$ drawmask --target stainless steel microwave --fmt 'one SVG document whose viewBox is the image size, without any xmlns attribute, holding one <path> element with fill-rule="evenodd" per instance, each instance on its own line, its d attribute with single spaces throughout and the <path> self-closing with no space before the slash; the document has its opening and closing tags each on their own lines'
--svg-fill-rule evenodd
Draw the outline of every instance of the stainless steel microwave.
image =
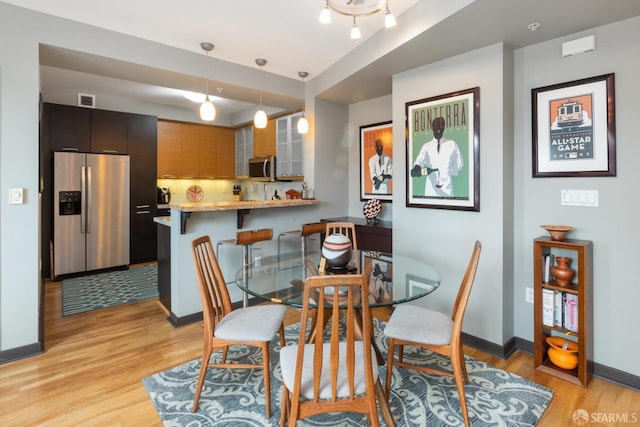
<svg viewBox="0 0 640 427">
<path fill-rule="evenodd" d="M 275 181 L 276 175 L 276 160 L 275 156 L 270 156 L 266 157 L 258 157 L 249 159 L 249 178 L 253 180 L 264 181 Z"/>
</svg>

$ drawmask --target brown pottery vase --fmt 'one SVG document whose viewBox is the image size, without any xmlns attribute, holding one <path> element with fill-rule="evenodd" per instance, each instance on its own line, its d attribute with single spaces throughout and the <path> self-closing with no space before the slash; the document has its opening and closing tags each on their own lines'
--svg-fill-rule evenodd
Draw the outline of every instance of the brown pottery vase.
<svg viewBox="0 0 640 427">
<path fill-rule="evenodd" d="M 556 257 L 557 265 L 551 268 L 550 272 L 555 278 L 558 285 L 562 286 L 566 286 L 570 284 L 575 272 L 570 266 L 572 259 L 568 257 Z"/>
</svg>

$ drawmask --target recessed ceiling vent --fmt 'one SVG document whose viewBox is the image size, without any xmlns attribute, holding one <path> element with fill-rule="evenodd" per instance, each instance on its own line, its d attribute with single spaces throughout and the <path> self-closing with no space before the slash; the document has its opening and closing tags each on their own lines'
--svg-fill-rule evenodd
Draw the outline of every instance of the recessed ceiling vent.
<svg viewBox="0 0 640 427">
<path fill-rule="evenodd" d="M 78 106 L 82 107 L 91 108 L 95 108 L 95 95 L 89 94 L 78 93 Z"/>
</svg>

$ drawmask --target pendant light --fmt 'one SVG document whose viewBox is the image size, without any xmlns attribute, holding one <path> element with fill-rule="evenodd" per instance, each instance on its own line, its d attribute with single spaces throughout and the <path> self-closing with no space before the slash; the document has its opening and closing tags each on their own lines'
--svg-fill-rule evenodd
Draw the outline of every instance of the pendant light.
<svg viewBox="0 0 640 427">
<path fill-rule="evenodd" d="M 298 133 L 303 135 L 308 133 L 309 129 L 309 125 L 308 121 L 305 116 L 304 103 L 304 99 L 303 102 L 302 117 L 300 117 L 297 123 L 297 129 Z M 308 76 L 308 72 L 304 71 L 299 71 L 298 73 L 299 77 L 301 77 L 304 84 L 304 79 Z"/>
<path fill-rule="evenodd" d="M 268 120 L 262 104 L 262 92 L 260 89 L 260 105 L 259 110 L 255 113 L 254 120 L 254 127 L 261 129 L 266 128 Z M 259 66 L 261 71 L 263 66 L 267 64 L 267 60 L 262 58 L 255 59 L 255 63 Z"/>
<path fill-rule="evenodd" d="M 210 98 L 208 90 L 209 90 L 209 85 L 208 72 L 207 70 L 206 89 L 206 95 L 205 99 L 202 103 L 199 110 L 201 119 L 205 121 L 213 121 L 216 116 L 216 109 Z M 207 69 L 209 62 L 208 58 L 209 56 L 209 52 L 213 50 L 214 46 L 211 42 L 201 42 L 201 48 L 206 52 L 207 58 Z"/>
<path fill-rule="evenodd" d="M 353 20 L 353 25 L 351 31 L 350 38 L 353 40 L 360 39 L 361 37 L 361 32 L 356 22 L 356 18 L 354 15 Z"/>
</svg>

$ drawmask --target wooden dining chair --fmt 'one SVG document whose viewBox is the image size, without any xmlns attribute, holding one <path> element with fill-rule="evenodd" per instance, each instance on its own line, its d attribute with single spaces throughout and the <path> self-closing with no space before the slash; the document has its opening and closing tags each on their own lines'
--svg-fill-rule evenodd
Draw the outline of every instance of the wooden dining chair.
<svg viewBox="0 0 640 427">
<path fill-rule="evenodd" d="M 267 419 L 271 416 L 270 393 L 269 343 L 276 333 L 280 331 L 280 344 L 284 347 L 284 336 L 283 321 L 286 311 L 285 305 L 261 305 L 233 310 L 228 290 L 214 252 L 209 236 L 204 236 L 192 241 L 192 254 L 198 286 L 203 308 L 204 332 L 204 350 L 194 400 L 192 411 L 196 412 L 206 373 L 208 368 L 222 368 L 263 369 L 266 412 Z M 245 345 L 259 347 L 262 351 L 262 364 L 237 363 L 227 362 L 228 348 L 232 345 Z M 214 349 L 223 349 L 220 363 L 211 363 L 211 357 Z"/>
<path fill-rule="evenodd" d="M 378 378 L 378 366 L 371 341 L 372 333 L 372 320 L 367 298 L 368 282 L 362 274 L 347 275 L 324 275 L 309 277 L 306 281 L 298 344 L 283 347 L 280 352 L 281 371 L 283 380 L 281 426 L 288 422 L 295 426 L 297 420 L 328 412 L 355 412 L 367 414 L 369 424 L 379 426 L 375 389 Z M 325 335 L 320 329 L 306 345 L 305 342 L 310 325 L 310 298 L 317 294 L 318 310 L 314 313 L 322 324 L 326 315 L 331 321 L 330 332 Z M 361 303 L 361 312 L 353 307 Z M 339 319 L 342 311 L 343 326 Z"/>
<path fill-rule="evenodd" d="M 461 339 L 461 332 L 464 315 L 471 290 L 473 285 L 481 251 L 481 243 L 476 241 L 464 276 L 458 291 L 451 316 L 436 311 L 407 304 L 400 305 L 395 308 L 384 331 L 385 335 L 389 338 L 388 350 L 386 384 L 386 394 L 389 399 L 393 365 L 404 368 L 409 368 L 432 374 L 450 376 L 454 377 L 460 401 L 461 410 L 465 425 L 470 426 L 464 388 L 464 383 L 468 383 L 468 378 Z M 443 371 L 432 369 L 407 362 L 403 359 L 404 345 L 422 347 L 450 358 L 453 372 Z M 394 360 L 395 346 L 398 346 L 398 361 Z"/>
</svg>

